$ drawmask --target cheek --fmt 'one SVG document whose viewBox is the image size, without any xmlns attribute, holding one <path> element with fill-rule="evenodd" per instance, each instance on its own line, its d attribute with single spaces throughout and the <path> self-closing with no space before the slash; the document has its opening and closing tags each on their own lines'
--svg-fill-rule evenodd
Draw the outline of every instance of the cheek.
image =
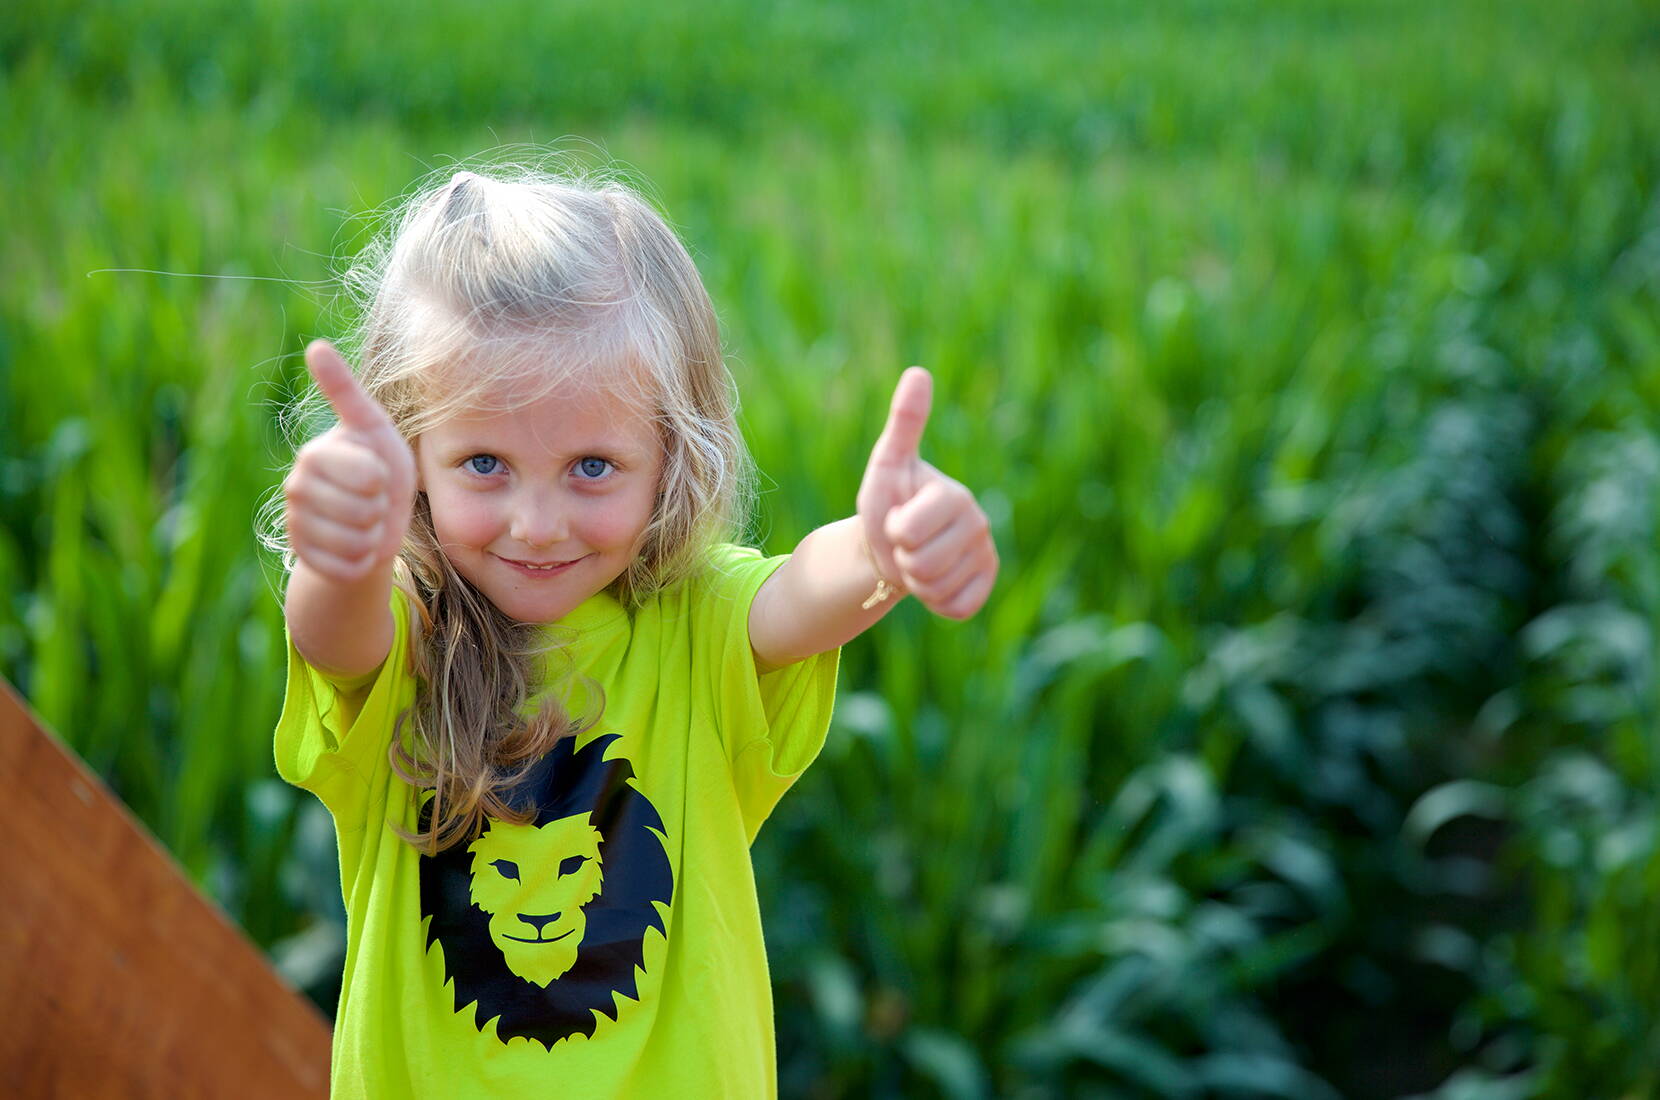
<svg viewBox="0 0 1660 1100">
<path fill-rule="evenodd" d="M 603 885 L 603 876 L 601 868 L 591 860 L 584 864 L 582 872 L 577 878 L 575 894 L 577 907 L 586 907 L 600 892 Z"/>
<path fill-rule="evenodd" d="M 596 502 L 585 509 L 583 525 L 586 540 L 598 546 L 619 548 L 631 546 L 649 522 L 652 501 L 649 493 L 631 493 L 616 499 Z"/>
<path fill-rule="evenodd" d="M 499 521 L 490 505 L 478 494 L 450 491 L 429 493 L 429 503 L 432 513 L 434 527 L 441 544 L 457 544 L 472 547 L 485 545 L 494 539 L 499 528 Z"/>
</svg>

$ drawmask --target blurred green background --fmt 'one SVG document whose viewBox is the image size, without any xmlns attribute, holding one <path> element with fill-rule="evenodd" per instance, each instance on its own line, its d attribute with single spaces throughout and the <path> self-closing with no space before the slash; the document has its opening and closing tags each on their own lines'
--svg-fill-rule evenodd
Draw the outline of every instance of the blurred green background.
<svg viewBox="0 0 1660 1100">
<path fill-rule="evenodd" d="M 910 603 L 848 649 L 829 747 L 769 824 L 755 850 L 777 996 L 781 1089 L 790 1096 L 1641 1098 L 1660 1094 L 1660 879 L 1656 509 L 1660 467 L 1660 13 L 1651 3 L 1440 0 L 982 4 L 804 3 L 399 5 L 385 0 L 142 0 L 115 6 L 14 0 L 0 18 L 0 588 L 0 668 L 296 982 L 332 1013 L 344 942 L 331 825 L 319 803 L 276 779 L 270 751 L 283 665 L 276 565 L 256 552 L 253 515 L 293 452 L 276 419 L 306 377 L 299 350 L 349 320 L 330 276 L 364 242 L 368 215 L 449 158 L 516 143 L 555 143 L 636 173 L 690 243 L 721 314 L 753 451 L 768 477 L 757 538 L 772 552 L 849 511 L 898 371 L 926 363 L 938 382 L 924 456 L 979 491 L 1004 556 L 1000 586 L 977 619 L 954 625 Z"/>
</svg>

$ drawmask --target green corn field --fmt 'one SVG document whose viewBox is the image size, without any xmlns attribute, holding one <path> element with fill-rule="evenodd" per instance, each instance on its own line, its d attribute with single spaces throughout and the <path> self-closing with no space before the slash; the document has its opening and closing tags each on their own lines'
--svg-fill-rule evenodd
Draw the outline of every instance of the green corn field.
<svg viewBox="0 0 1660 1100">
<path fill-rule="evenodd" d="M 974 489 L 993 523 L 1003 571 L 985 610 L 961 624 L 909 602 L 847 648 L 829 745 L 764 829 L 755 850 L 775 991 L 784 1096 L 1436 1098 L 1660 1096 L 1660 9 L 1637 0 L 1180 0 L 1170 3 L 603 4 L 150 0 L 92 5 L 19 0 L 0 15 L 0 669 L 298 986 L 332 1014 L 345 944 L 331 821 L 320 803 L 277 779 L 271 745 L 284 672 L 279 563 L 257 546 L 257 520 L 300 440 L 282 414 L 307 382 L 301 349 L 353 319 L 337 279 L 384 209 L 428 172 L 467 157 L 560 155 L 639 183 L 687 240 L 718 309 L 763 487 L 753 542 L 773 553 L 846 514 L 901 369 L 920 362 L 936 376 L 924 458 Z"/>
</svg>

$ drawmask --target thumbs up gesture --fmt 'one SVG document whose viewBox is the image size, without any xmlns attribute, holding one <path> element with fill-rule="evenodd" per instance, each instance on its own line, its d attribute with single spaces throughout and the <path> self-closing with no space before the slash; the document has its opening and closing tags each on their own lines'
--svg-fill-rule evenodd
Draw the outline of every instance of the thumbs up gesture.
<svg viewBox="0 0 1660 1100">
<path fill-rule="evenodd" d="M 339 423 L 301 448 L 283 485 L 286 527 L 297 558 L 316 573 L 336 582 L 355 583 L 395 559 L 411 521 L 416 478 L 414 455 L 385 410 L 364 391 L 341 356 L 327 341 L 318 340 L 307 346 L 306 359 L 309 370 L 336 413 Z"/>
<path fill-rule="evenodd" d="M 876 569 L 886 581 L 915 596 L 935 614 L 955 619 L 967 619 L 983 606 L 994 584 L 999 562 L 986 517 L 970 490 L 920 458 L 919 445 L 931 408 L 932 376 L 922 367 L 911 367 L 902 374 L 893 397 L 888 420 L 871 453 L 857 497 L 857 508 Z"/>
</svg>

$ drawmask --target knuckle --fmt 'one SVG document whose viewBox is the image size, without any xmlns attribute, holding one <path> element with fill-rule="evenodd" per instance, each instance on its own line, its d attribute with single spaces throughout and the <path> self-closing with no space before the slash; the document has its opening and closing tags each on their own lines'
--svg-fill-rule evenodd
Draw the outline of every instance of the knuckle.
<svg viewBox="0 0 1660 1100">
<path fill-rule="evenodd" d="M 354 581 L 360 579 L 364 571 L 354 560 L 336 558 L 330 569 L 335 579 L 345 581 Z"/>
<path fill-rule="evenodd" d="M 348 527 L 345 536 L 357 551 L 365 551 L 377 545 L 384 530 L 384 523 L 377 517 L 363 517 Z"/>
<path fill-rule="evenodd" d="M 333 482 L 343 488 L 358 494 L 371 494 L 383 488 L 384 476 L 384 465 L 374 454 L 359 446 L 352 445 L 344 448 L 335 456 L 330 473 Z"/>
<path fill-rule="evenodd" d="M 367 559 L 361 555 L 341 553 L 332 556 L 336 573 L 342 579 L 353 580 L 358 579 L 368 571 L 369 563 Z"/>
<path fill-rule="evenodd" d="M 910 569 L 913 575 L 926 584 L 932 584 L 939 581 L 944 570 L 936 563 L 932 563 L 918 559 L 914 559 Z"/>
<path fill-rule="evenodd" d="M 359 445 L 354 448 L 354 479 L 360 488 L 373 491 L 381 489 L 389 471 L 389 465 L 377 450 L 363 445 Z"/>
<path fill-rule="evenodd" d="M 310 517 L 303 509 L 292 506 L 284 509 L 284 524 L 292 541 L 298 544 L 309 541 L 311 533 L 309 521 Z"/>
<path fill-rule="evenodd" d="M 295 472 L 300 478 L 312 481 L 337 479 L 342 468 L 350 461 L 347 453 L 335 442 L 319 439 L 312 442 L 296 457 Z"/>
<path fill-rule="evenodd" d="M 339 450 L 344 441 L 338 428 L 331 428 L 306 442 L 300 449 L 299 456 L 314 463 L 321 459 L 325 460 Z"/>
</svg>

